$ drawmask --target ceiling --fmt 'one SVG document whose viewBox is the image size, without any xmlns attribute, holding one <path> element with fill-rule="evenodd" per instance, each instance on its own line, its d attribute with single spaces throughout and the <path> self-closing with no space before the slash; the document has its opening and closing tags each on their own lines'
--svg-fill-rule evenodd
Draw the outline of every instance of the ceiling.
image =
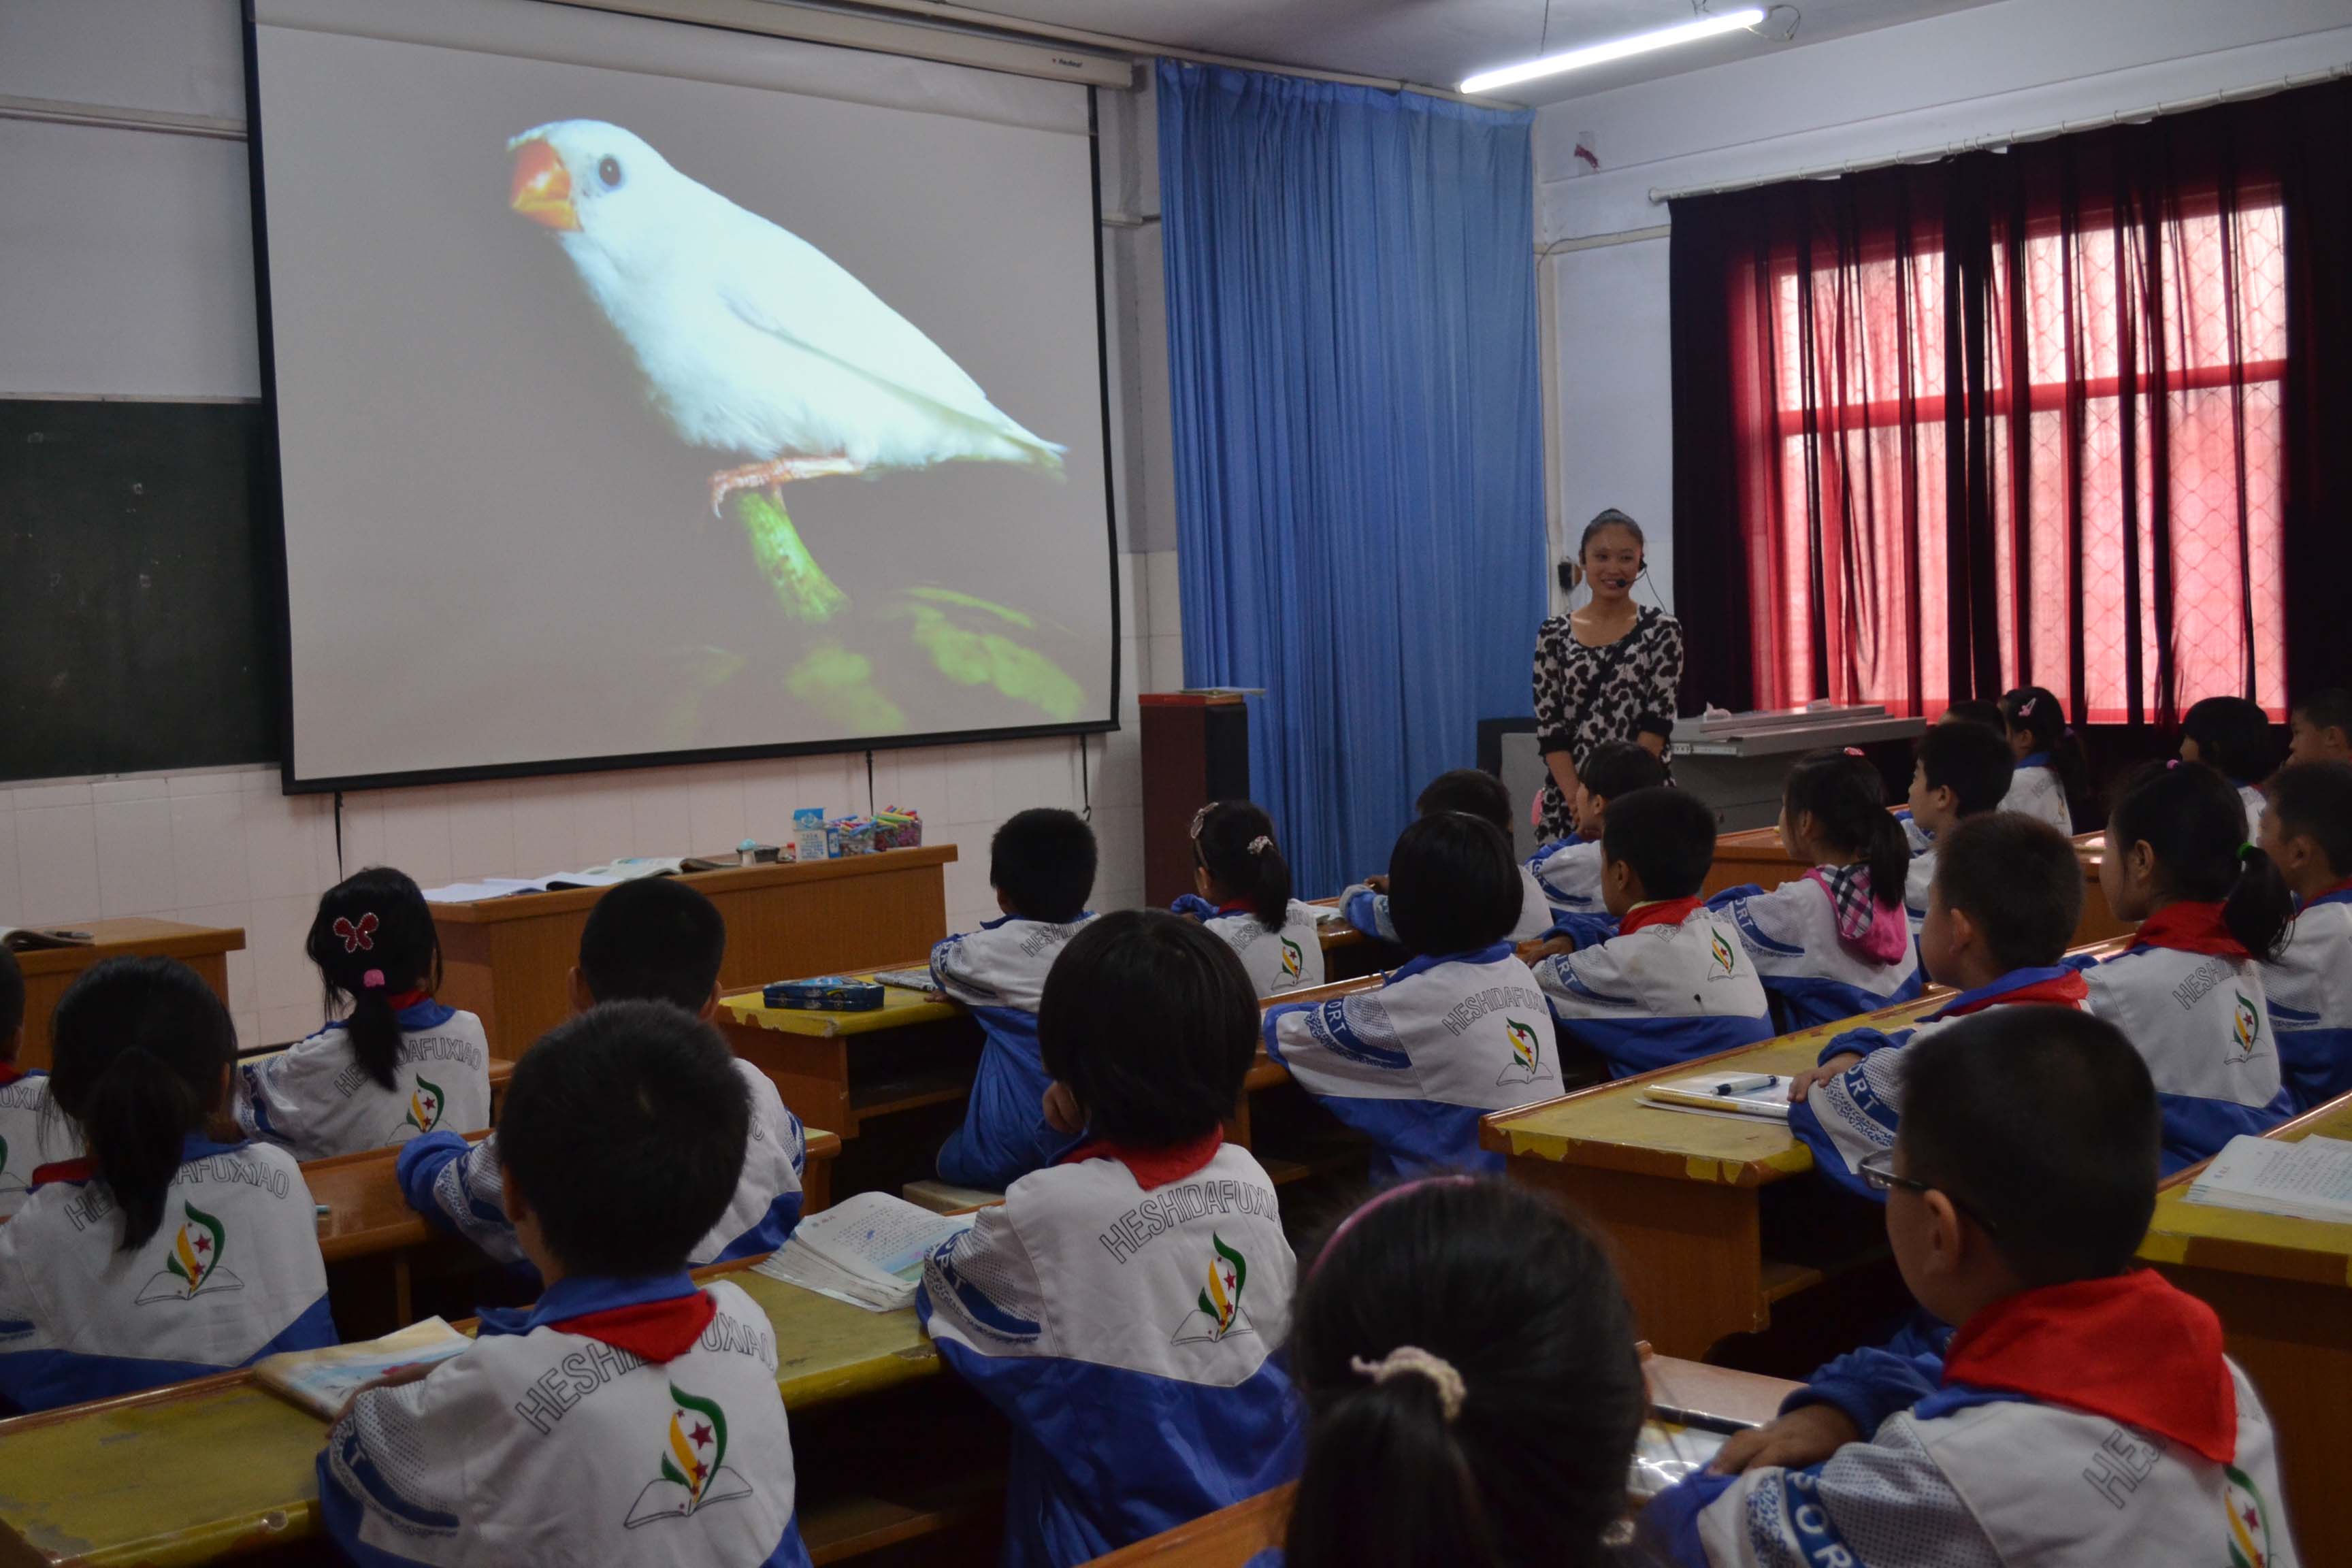
<svg viewBox="0 0 2352 1568">
<path fill-rule="evenodd" d="M 1546 52 L 1668 26 L 1691 18 L 1698 0 L 1550 0 L 1548 32 L 1545 0 L 961 0 L 966 8 L 1149 41 L 1169 47 L 1450 88 L 1477 71 Z M 1790 47 L 1739 33 L 1517 87 L 1499 95 L 1524 103 L 1551 102 Z M 1801 13 L 1794 47 L 1986 4 L 1991 0 L 1791 0 Z M 1712 0 L 1718 12 L 1773 0 Z"/>
</svg>

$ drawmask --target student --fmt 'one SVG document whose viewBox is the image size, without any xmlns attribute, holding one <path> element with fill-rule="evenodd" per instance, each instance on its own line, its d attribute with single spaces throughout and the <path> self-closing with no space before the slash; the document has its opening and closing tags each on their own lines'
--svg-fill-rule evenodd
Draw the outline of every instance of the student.
<svg viewBox="0 0 2352 1568">
<path fill-rule="evenodd" d="M 132 1392 L 243 1366 L 264 1355 L 336 1343 L 312 1200 L 295 1159 L 268 1144 L 215 1142 L 207 1129 L 225 1114 L 237 1042 L 225 1005 L 193 971 L 170 959 L 118 957 L 93 965 L 71 984 L 54 1012 L 50 1112 L 66 1120 L 86 1153 L 35 1171 L 30 1194 L 0 1233 L 0 1403 L 27 1412 Z"/>
<path fill-rule="evenodd" d="M 1444 1175 L 1389 1189 L 1364 1205 L 1332 1233 L 1301 1288 L 1287 1356 L 1307 1411 L 1307 1460 L 1288 1515 L 1286 1547 L 1254 1559 L 1250 1568 L 1598 1568 L 1619 1560 L 1604 1541 L 1623 1513 L 1625 1480 L 1647 1407 L 1632 1316 L 1602 1247 L 1549 1201 L 1507 1182 Z"/>
<path fill-rule="evenodd" d="M 1909 1103 L 1896 1146 L 1871 1162 L 1897 1268 L 1922 1309 L 1958 1328 L 1940 1355 L 1863 1349 L 1823 1366 L 1766 1427 L 1732 1436 L 1709 1468 L 1654 1500 L 1643 1522 L 1646 1540 L 1685 1568 L 1843 1563 L 1884 1568 L 2029 1563 L 2063 1568 L 2196 1561 L 2291 1568 L 2297 1561 L 2283 1510 L 2273 1428 L 2252 1384 L 2224 1356 L 2222 1329 L 2211 1309 L 2133 1261 L 2154 1206 L 2159 1139 L 2155 1091 L 2145 1066 L 2115 1027 L 2074 1011 L 2015 1007 L 1968 1019 L 1908 1051 Z"/>
<path fill-rule="evenodd" d="M 48 1074 L 22 1068 L 17 1064 L 25 1038 L 26 992 L 21 970 L 13 953 L 0 946 L 0 1219 L 14 1214 L 26 1198 L 34 1170 L 43 1163 L 41 1129 L 48 1097 Z"/>
<path fill-rule="evenodd" d="M 724 921 L 708 898 L 681 881 L 649 877 L 617 885 L 601 896 L 589 913 L 568 984 L 572 1010 L 583 1014 L 600 1004 L 625 1000 L 665 1002 L 706 1021 L 716 1012 L 726 938 Z M 686 1253 L 689 1268 L 760 1256 L 781 1248 L 803 1214 L 805 1131 L 764 1071 L 738 1058 L 734 1071 L 744 1086 L 750 1115 L 746 1151 L 731 1199 L 717 1221 Z M 504 1198 L 500 1131 L 472 1144 L 445 1130 L 413 1140 L 396 1159 L 397 1180 L 409 1205 L 438 1227 L 454 1231 L 512 1270 L 528 1271 L 530 1261 L 509 1217 Z"/>
<path fill-rule="evenodd" d="M 1192 916 L 1235 950 L 1261 997 L 1324 984 L 1325 973 L 1317 909 L 1292 898 L 1292 876 L 1276 842 L 1271 817 L 1252 802 L 1217 802 L 1196 813 L 1192 832 L 1196 893 L 1178 899 L 1172 912 Z"/>
<path fill-rule="evenodd" d="M 1709 905 L 1729 918 L 1773 1002 L 1780 1028 L 1794 1029 L 1833 1021 L 1908 1000 L 1922 988 L 1917 960 L 1900 900 L 1910 858 L 1901 828 L 1885 808 L 1878 773 L 1858 749 L 1811 752 L 1795 764 L 1785 782 L 1778 831 L 1788 852 L 1812 866 L 1802 877 L 1767 892 L 1752 885 L 1719 892 Z"/>
<path fill-rule="evenodd" d="M 1017 813 L 1000 827 L 992 841 L 990 879 L 1003 916 L 976 931 L 949 938 L 933 950 L 930 967 L 935 986 L 974 1012 L 986 1038 L 963 1122 L 939 1152 L 937 1173 L 950 1184 L 989 1191 L 1003 1190 L 1020 1176 L 1049 1164 L 1075 1142 L 1045 1121 L 1040 1110 L 1048 1081 L 1036 1042 L 1036 1011 L 1045 978 L 1059 952 L 1092 916 L 1085 908 L 1097 869 L 1097 847 L 1091 829 L 1076 814 L 1062 809 L 1034 808 Z"/>
<path fill-rule="evenodd" d="M 1619 795 L 1610 807 L 1601 844 L 1605 910 L 1620 921 L 1620 933 L 1600 943 L 1542 958 L 1533 969 L 1560 1032 L 1586 1045 L 1604 1060 L 1612 1077 L 1624 1077 L 1768 1039 L 1774 1034 L 1764 988 L 1728 921 L 1704 907 L 1698 896 L 1712 860 L 1716 837 L 1714 811 L 1684 790 L 1658 786 Z"/>
<path fill-rule="evenodd" d="M 1910 825 L 1917 830 L 1906 882 L 1906 916 L 1915 937 L 1924 921 L 1937 858 L 1937 841 L 1961 820 L 1998 810 L 2012 781 L 2012 756 L 2003 735 L 1966 721 L 1932 727 L 1918 742 L 1907 800 Z"/>
<path fill-rule="evenodd" d="M 1660 757 L 1635 742 L 1610 741 L 1596 746 L 1579 773 L 1570 805 L 1577 831 L 1567 840 L 1540 851 L 1528 865 L 1554 914 L 1589 916 L 1601 912 L 1601 842 L 1610 802 L 1631 792 L 1665 785 L 1669 778 Z"/>
<path fill-rule="evenodd" d="M 1509 843 L 1514 828 L 1509 795 L 1499 779 L 1479 769 L 1454 769 L 1436 777 L 1416 799 L 1416 815 L 1425 816 L 1443 812 L 1460 812 L 1492 823 Z M 1391 910 L 1386 878 L 1382 875 L 1347 889 L 1340 900 L 1351 925 L 1364 933 L 1392 943 L 1398 941 Z M 1522 894 L 1518 917 L 1508 937 L 1515 942 L 1539 936 L 1553 923 L 1553 912 L 1530 864 L 1520 870 Z"/>
<path fill-rule="evenodd" d="M 1960 993 L 1910 1028 L 1887 1033 L 1866 1027 L 1840 1033 L 1823 1050 L 1817 1068 L 1797 1076 L 1790 1089 L 1790 1130 L 1814 1152 L 1816 1169 L 1835 1183 L 1864 1196 L 1878 1196 L 1863 1177 L 1863 1161 L 1893 1146 L 1904 1100 L 1904 1068 L 1917 1044 L 1990 1008 L 2028 1005 L 2081 1007 L 2089 989 L 2084 977 L 2062 963 L 2080 916 L 2085 884 L 2073 843 L 2046 824 L 2019 813 L 1991 812 L 1964 820 L 1945 834 L 1917 945 L 1928 977 Z"/>
<path fill-rule="evenodd" d="M 1254 1055 L 1259 1009 L 1247 976 L 1233 951 L 1195 924 L 1154 911 L 1123 911 L 1101 918 L 1071 939 L 1051 968 L 1038 1016 L 1038 1040 L 1060 1104 L 1075 1110 L 1087 1140 L 1052 1167 L 1026 1174 L 926 1262 L 916 1307 L 944 1360 L 1009 1419 L 1013 1434 L 1002 1563 L 1015 1566 L 1075 1564 L 1261 1492 L 1296 1475 L 1299 1453 L 1288 1379 L 1273 1354 L 1284 1341 L 1296 1271 L 1269 1177 L 1248 1152 L 1222 1140 Z"/>
<path fill-rule="evenodd" d="M 2263 966 L 2263 984 L 2284 1082 L 2293 1106 L 2298 1112 L 2352 1091 L 2352 765 L 2339 763 L 2292 763 L 2273 775 L 2256 845 L 2279 868 L 2297 901 L 2297 910 L 2281 954 Z"/>
<path fill-rule="evenodd" d="M 2011 755 L 2006 747 L 2007 727 L 1998 702 L 1980 700 L 1966 700 L 1950 704 L 1927 732 L 1955 726 L 1970 726 L 1988 730 L 2003 741 L 2003 790 L 2007 789 L 2011 764 Z M 1933 837 L 1918 824 L 1908 803 L 1895 813 L 1904 826 L 1908 846 L 1915 858 L 1929 847 Z M 1916 936 L 1919 913 L 1914 900 L 1906 900 Z M 1920 899 L 1924 900 L 1927 880 L 1924 876 L 1916 878 Z"/>
<path fill-rule="evenodd" d="M 2236 787 L 2245 805 L 2249 840 L 2257 833 L 2265 802 L 2260 786 L 2279 766 L 2278 747 L 2269 717 L 2258 704 L 2239 697 L 2212 697 L 2195 702 L 2184 715 L 2179 754 L 2184 762 L 2200 762 L 2222 773 Z"/>
<path fill-rule="evenodd" d="M 2000 704 L 1995 700 L 1972 699 L 1952 702 L 1937 721 L 1937 725 L 1973 724 L 1989 729 L 2005 737 L 2008 726 Z"/>
<path fill-rule="evenodd" d="M 2287 888 L 2267 854 L 2244 843 L 2242 804 L 2221 774 L 2201 764 L 2176 762 L 2145 767 L 2126 784 L 2107 823 L 2100 881 L 2115 918 L 2140 926 L 2131 950 L 2086 970 L 2089 1010 L 2116 1025 L 2147 1060 L 2163 1108 L 2165 1172 L 2169 1173 L 2216 1153 L 2236 1133 L 2260 1134 L 2290 1114 L 2279 1055 L 2269 1034 L 2262 961 L 2276 958 L 2293 910 Z"/>
<path fill-rule="evenodd" d="M 2000 699 L 2005 731 L 2015 763 L 2011 785 L 1999 808 L 2039 817 L 2071 837 L 2074 833 L 2074 805 L 2087 799 L 2087 765 L 2078 739 L 2065 721 L 2058 698 L 2042 687 L 2020 687 Z"/>
<path fill-rule="evenodd" d="M 244 1133 L 276 1144 L 308 1161 L 398 1144 L 439 1130 L 460 1135 L 490 1125 L 488 1040 L 478 1017 L 434 1000 L 440 975 L 440 951 L 431 911 L 415 882 L 395 868 L 364 868 L 322 895 L 307 939 L 305 951 L 322 976 L 329 1011 L 347 1010 L 346 1016 L 291 1047 L 242 1068 L 235 1110 Z"/>
<path fill-rule="evenodd" d="M 710 1026 L 666 1003 L 606 1003 L 551 1030 L 518 1062 L 499 1129 L 508 1176 L 502 1198 L 521 1246 L 547 1286 L 532 1308 L 485 1311 L 474 1346 L 423 1373 L 360 1391 L 330 1432 L 317 1468 L 321 1522 L 346 1556 L 364 1564 L 557 1562 L 625 1568 L 808 1564 L 795 1518 L 795 1476 L 773 1328 L 751 1298 L 730 1280 L 698 1287 L 685 1270 L 688 1251 L 727 1209 L 745 1152 L 751 1117 L 740 1073 Z"/>
<path fill-rule="evenodd" d="M 1317 1005 L 1278 1005 L 1266 1011 L 1263 1031 L 1267 1053 L 1333 1113 L 1373 1140 L 1375 1178 L 1436 1168 L 1500 1170 L 1502 1157 L 1477 1148 L 1479 1117 L 1551 1096 L 1561 1089 L 1550 1011 L 1531 973 L 1507 939 L 1520 909 L 1520 885 L 1506 837 L 1491 823 L 1460 813 L 1444 813 L 1414 821 L 1398 839 L 1389 868 L 1392 910 L 1401 942 L 1414 957 L 1389 975 L 1383 987 Z"/>
<path fill-rule="evenodd" d="M 2295 763 L 2327 762 L 2352 763 L 2352 693 L 2342 688 L 2329 688 L 2295 705 L 2291 711 L 2289 760 Z"/>
</svg>

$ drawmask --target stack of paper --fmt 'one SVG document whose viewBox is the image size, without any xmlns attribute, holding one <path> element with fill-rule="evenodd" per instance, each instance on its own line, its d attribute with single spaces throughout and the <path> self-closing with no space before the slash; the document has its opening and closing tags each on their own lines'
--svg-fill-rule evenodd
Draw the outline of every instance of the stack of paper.
<svg viewBox="0 0 2352 1568">
<path fill-rule="evenodd" d="M 412 1367 L 434 1364 L 461 1353 L 474 1342 L 436 1316 L 378 1339 L 302 1352 L 281 1352 L 258 1361 L 253 1371 L 263 1384 L 297 1405 L 331 1421 L 349 1394 L 378 1379 Z"/>
<path fill-rule="evenodd" d="M 2352 1224 L 2352 1141 L 2314 1136 L 2291 1143 L 2242 1135 L 2234 1137 L 2189 1186 L 2189 1202 L 2339 1224 Z"/>
<path fill-rule="evenodd" d="M 1790 1110 L 1788 1077 L 1774 1074 L 1720 1072 L 1697 1077 L 1661 1081 L 1643 1087 L 1637 1097 L 1644 1103 L 1664 1109 L 1786 1121 Z"/>
<path fill-rule="evenodd" d="M 887 986 L 917 992 L 929 993 L 934 989 L 931 973 L 929 969 L 908 969 L 875 971 L 870 978 Z"/>
<path fill-rule="evenodd" d="M 971 1227 L 971 1215 L 940 1216 L 884 1192 L 866 1192 L 801 1221 L 785 1247 L 755 1267 L 760 1273 L 870 1310 L 886 1312 L 911 1305 L 925 1259 L 940 1246 Z"/>
</svg>

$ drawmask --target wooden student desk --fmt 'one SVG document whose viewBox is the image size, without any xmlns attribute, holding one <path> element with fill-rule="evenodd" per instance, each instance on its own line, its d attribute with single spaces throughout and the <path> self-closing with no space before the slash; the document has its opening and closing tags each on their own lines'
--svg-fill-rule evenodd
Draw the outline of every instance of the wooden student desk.
<svg viewBox="0 0 2352 1568">
<path fill-rule="evenodd" d="M 1801 877 L 1811 867 L 1790 855 L 1782 846 L 1777 827 L 1766 827 L 1719 836 L 1714 859 L 1701 892 L 1709 899 L 1727 889 L 1752 883 L 1769 890 Z M 2137 924 L 2119 921 L 2110 912 L 2098 878 L 2104 838 L 2102 831 L 2078 835 L 2074 840 L 2085 881 L 2084 905 L 2072 944 L 2077 946 L 2127 935 Z"/>
<path fill-rule="evenodd" d="M 51 1064 L 50 1019 L 58 1000 L 74 979 L 86 969 L 107 958 L 133 955 L 174 958 L 193 968 L 226 1005 L 228 998 L 226 954 L 246 947 L 246 932 L 240 928 L 212 928 L 149 918 L 125 918 L 86 922 L 69 928 L 89 931 L 95 940 L 89 946 L 26 950 L 16 954 L 26 985 L 25 1040 L 18 1061 L 26 1068 L 47 1068 Z"/>
<path fill-rule="evenodd" d="M 2187 1192 L 2202 1164 L 2178 1173 L 2165 1184 L 2139 1257 L 2214 1309 L 2223 1322 L 2228 1351 L 2253 1382 L 2277 1431 L 2286 1515 L 2304 1561 L 2314 1563 L 2352 1563 L 2352 1490 L 2346 1486 L 2352 1439 L 2345 1425 L 2352 1407 L 2352 1226 L 2191 1204 Z M 2352 1096 L 2315 1108 L 2266 1135 L 2293 1142 L 2313 1134 L 2352 1140 Z"/>
<path fill-rule="evenodd" d="M 751 989 L 784 976 L 823 973 L 874 963 L 877 954 L 927 951 L 946 934 L 943 865 L 957 858 L 956 847 L 945 844 L 803 864 L 761 865 L 689 874 L 678 879 L 709 897 L 726 921 L 729 942 L 719 980 L 729 990 Z M 570 1014 L 567 981 L 589 910 L 606 889 L 579 889 L 432 906 L 445 960 L 439 1000 L 479 1015 L 495 1055 L 513 1058 Z"/>
</svg>

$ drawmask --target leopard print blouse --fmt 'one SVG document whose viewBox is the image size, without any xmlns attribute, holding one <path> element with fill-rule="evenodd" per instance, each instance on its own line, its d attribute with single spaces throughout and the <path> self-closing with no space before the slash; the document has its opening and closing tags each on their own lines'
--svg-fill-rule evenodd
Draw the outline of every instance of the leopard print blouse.
<svg viewBox="0 0 2352 1568">
<path fill-rule="evenodd" d="M 1675 713 L 1684 658 L 1684 638 L 1678 620 L 1656 608 L 1640 607 L 1633 627 L 1616 644 L 1588 647 L 1575 637 L 1566 615 L 1547 618 L 1539 630 L 1533 667 L 1533 692 L 1540 752 L 1569 752 L 1580 769 L 1591 748 L 1609 739 L 1636 739 L 1641 720 L 1653 715 L 1669 719 Z M 1574 827 L 1568 802 L 1548 771 L 1543 788 L 1541 834 L 1547 843 L 1567 837 Z M 1602 667 L 1614 656 L 1614 663 L 1601 681 Z"/>
</svg>

